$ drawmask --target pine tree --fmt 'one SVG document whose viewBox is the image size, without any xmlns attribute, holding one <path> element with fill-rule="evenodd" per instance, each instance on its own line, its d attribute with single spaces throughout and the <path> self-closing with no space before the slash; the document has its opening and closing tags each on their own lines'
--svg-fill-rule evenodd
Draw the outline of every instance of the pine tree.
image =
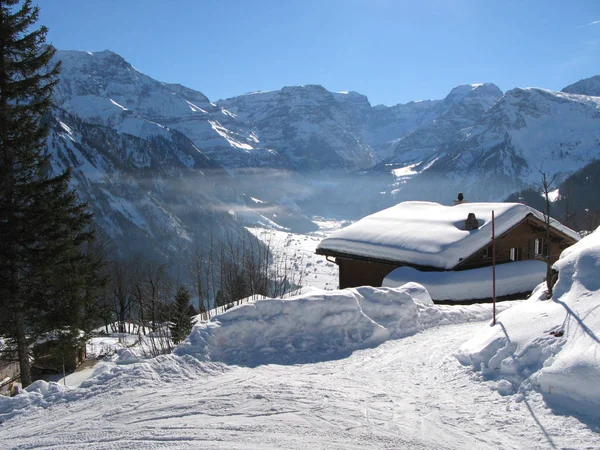
<svg viewBox="0 0 600 450">
<path fill-rule="evenodd" d="M 176 294 L 173 305 L 172 324 L 170 327 L 172 340 L 174 344 L 177 344 L 185 339 L 191 332 L 193 325 L 193 320 L 191 315 L 195 310 L 190 308 L 190 292 L 184 287 L 180 287 Z"/>
<path fill-rule="evenodd" d="M 96 275 L 97 262 L 87 256 L 84 248 L 93 241 L 93 233 L 89 230 L 91 218 L 84 204 L 80 204 L 75 193 L 69 187 L 70 171 L 52 177 L 49 161 L 44 153 L 48 129 L 47 119 L 51 102 L 52 90 L 57 81 L 59 65 L 48 66 L 55 50 L 45 44 L 47 29 L 43 26 L 32 30 L 38 18 L 39 8 L 31 6 L 31 0 L 0 0 L 0 288 L 0 329 L 17 352 L 23 386 L 32 383 L 30 361 L 30 347 L 37 337 L 54 328 L 78 326 L 83 319 L 82 301 L 89 297 L 91 286 L 101 281 Z"/>
</svg>

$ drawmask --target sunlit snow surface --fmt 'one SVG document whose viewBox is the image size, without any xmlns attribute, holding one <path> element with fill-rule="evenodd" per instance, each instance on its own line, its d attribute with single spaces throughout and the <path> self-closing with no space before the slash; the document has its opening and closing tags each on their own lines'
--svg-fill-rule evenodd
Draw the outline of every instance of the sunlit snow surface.
<svg viewBox="0 0 600 450">
<path fill-rule="evenodd" d="M 271 448 L 304 449 L 345 449 L 349 448 L 424 449 L 458 448 L 495 449 L 597 448 L 600 444 L 599 436 L 573 417 L 552 414 L 538 393 L 502 396 L 457 362 L 452 355 L 463 342 L 488 323 L 476 322 L 435 327 L 402 339 L 388 341 L 375 348 L 356 351 L 347 358 L 300 365 L 264 365 L 253 368 L 201 362 L 192 357 L 160 357 L 142 364 L 133 364 L 111 372 L 107 363 L 95 382 L 83 389 L 62 389 L 58 386 L 40 386 L 22 401 L 43 407 L 28 407 L 27 412 L 0 425 L 0 448 L 209 448 L 232 449 Z"/>
<path fill-rule="evenodd" d="M 338 268 L 336 264 L 315 253 L 316 248 L 324 237 L 341 227 L 342 223 L 338 221 L 322 219 L 313 221 L 320 227 L 318 231 L 307 235 L 260 227 L 247 228 L 249 231 L 266 244 L 277 254 L 281 261 L 291 264 L 296 273 L 296 280 L 302 285 L 327 290 L 338 289 Z"/>
<path fill-rule="evenodd" d="M 528 301 L 501 314 L 495 327 L 486 328 L 461 347 L 458 359 L 466 365 L 473 365 L 485 377 L 503 383 L 502 391 L 507 393 L 518 392 L 532 388 L 540 392 L 548 402 L 559 411 L 577 412 L 586 421 L 600 423 L 600 228 L 576 244 L 566 249 L 554 266 L 560 274 L 551 299 L 545 300 L 543 283 Z"/>
<path fill-rule="evenodd" d="M 411 267 L 404 266 L 393 270 L 384 278 L 382 285 L 388 287 L 399 287 L 408 282 L 417 282 L 425 286 L 434 300 L 452 300 L 491 299 L 494 293 L 492 282 L 493 275 L 491 266 L 461 271 L 420 271 Z M 495 293 L 497 297 L 531 292 L 539 283 L 545 279 L 547 267 L 545 262 L 536 260 L 525 260 L 497 265 L 495 269 L 496 282 Z"/>
</svg>

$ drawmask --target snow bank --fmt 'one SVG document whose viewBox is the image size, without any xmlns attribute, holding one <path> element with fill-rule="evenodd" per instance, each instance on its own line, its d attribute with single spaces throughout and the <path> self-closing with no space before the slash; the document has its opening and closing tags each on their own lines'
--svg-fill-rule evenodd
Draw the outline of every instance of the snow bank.
<svg viewBox="0 0 600 450">
<path fill-rule="evenodd" d="M 108 391 L 137 389 L 140 385 L 156 384 L 179 384 L 185 381 L 199 379 L 208 375 L 216 375 L 221 374 L 228 369 L 220 364 L 202 363 L 197 359 L 190 356 L 179 357 L 172 355 L 164 355 L 134 363 L 128 360 L 124 366 L 119 356 L 114 355 L 115 362 L 101 363 L 94 367 L 92 377 L 82 382 L 78 388 L 65 386 L 55 382 L 48 382 L 41 380 L 34 382 L 15 397 L 0 396 L 0 424 L 17 415 L 26 413 L 36 407 L 47 408 L 55 403 L 69 402 L 84 398 L 88 398 Z"/>
<path fill-rule="evenodd" d="M 383 286 L 396 287 L 412 281 L 424 285 L 434 300 L 463 300 L 492 298 L 492 266 L 470 270 L 438 272 L 423 272 L 410 267 L 401 267 L 394 270 L 384 278 Z M 503 264 L 496 266 L 496 296 L 504 296 L 532 291 L 546 276 L 546 262 L 534 260 L 528 260 Z"/>
<path fill-rule="evenodd" d="M 511 383 L 511 388 L 503 391 L 512 392 L 516 390 L 533 388 L 541 392 L 549 404 L 565 407 L 578 413 L 598 416 L 600 408 L 600 289 L 600 228 L 565 251 L 553 267 L 560 272 L 551 300 L 543 300 L 545 285 L 541 284 L 528 301 L 499 315 L 496 327 L 487 327 L 476 336 L 462 346 L 457 355 L 460 362 L 480 370 L 486 378 L 507 380 Z"/>
<path fill-rule="evenodd" d="M 0 423 L 34 406 L 45 408 L 54 403 L 62 400 L 69 401 L 79 397 L 74 391 L 57 383 L 38 380 L 32 384 L 15 397 L 0 396 Z"/>
<path fill-rule="evenodd" d="M 190 354 L 204 361 L 221 361 L 226 363 L 253 366 L 272 363 L 285 364 L 309 362 L 344 357 L 356 350 L 375 346 L 389 339 L 402 337 L 441 323 L 454 323 L 490 317 L 490 307 L 446 309 L 433 305 L 429 295 L 424 287 L 413 282 L 398 288 L 382 288 L 364 287 L 343 290 L 314 292 L 286 299 L 262 299 L 250 304 L 241 305 L 215 317 L 209 322 L 197 324 L 187 339 L 174 349 L 174 354 L 181 355 Z"/>
</svg>

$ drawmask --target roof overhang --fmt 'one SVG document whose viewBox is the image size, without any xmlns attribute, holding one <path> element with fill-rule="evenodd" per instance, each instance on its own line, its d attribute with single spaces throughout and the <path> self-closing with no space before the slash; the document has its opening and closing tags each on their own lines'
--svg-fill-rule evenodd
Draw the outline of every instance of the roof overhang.
<svg viewBox="0 0 600 450">
<path fill-rule="evenodd" d="M 491 243 L 492 240 L 458 261 L 453 267 L 449 268 L 433 266 L 418 265 L 413 262 L 404 260 L 394 260 L 360 255 L 337 251 L 330 249 L 317 248 L 315 253 L 319 255 L 328 256 L 339 258 L 382 264 L 397 266 L 410 266 L 420 270 L 437 271 L 443 271 L 454 270 L 459 266 L 465 263 L 480 252 L 483 248 Z M 545 229 L 545 222 L 538 217 L 534 213 L 529 213 L 518 222 L 494 238 L 499 239 L 505 236 L 522 224 L 528 222 L 539 226 L 541 231 Z M 554 227 L 551 222 L 550 226 L 553 233 L 562 237 L 563 240 L 570 245 L 578 241 L 574 237 L 562 232 L 559 228 Z"/>
<path fill-rule="evenodd" d="M 334 250 L 317 248 L 315 252 L 316 254 L 324 256 L 329 256 L 337 258 L 367 262 L 372 263 L 391 265 L 396 267 L 401 266 L 410 266 L 420 270 L 437 271 L 443 271 L 448 270 L 442 267 L 427 266 L 414 264 L 415 263 L 409 261 L 393 260 L 372 257 L 340 252 Z"/>
</svg>

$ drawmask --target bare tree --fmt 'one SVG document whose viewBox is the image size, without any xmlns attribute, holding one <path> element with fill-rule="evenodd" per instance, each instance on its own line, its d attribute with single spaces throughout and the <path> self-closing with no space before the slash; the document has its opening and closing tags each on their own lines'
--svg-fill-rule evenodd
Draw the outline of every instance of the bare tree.
<svg viewBox="0 0 600 450">
<path fill-rule="evenodd" d="M 207 270 L 212 264 L 210 258 L 212 255 L 212 250 L 210 253 L 205 251 L 196 240 L 195 248 L 190 258 L 189 265 L 189 269 L 199 304 L 199 312 L 205 321 L 210 318 L 210 300 L 209 296 L 210 284 L 209 270 Z"/>
<path fill-rule="evenodd" d="M 197 245 L 190 257 L 189 266 L 194 282 L 195 292 L 198 296 L 203 319 L 209 319 L 211 306 L 228 308 L 240 303 L 242 299 L 258 295 L 275 298 L 282 297 L 299 286 L 303 276 L 301 267 L 291 259 L 292 255 L 275 246 L 271 238 L 267 238 L 262 242 L 250 235 L 239 235 L 227 232 L 218 242 L 211 236 L 209 249 L 202 249 Z"/>
<path fill-rule="evenodd" d="M 118 332 L 123 333 L 127 332 L 126 327 L 126 323 L 132 318 L 131 313 L 134 300 L 131 289 L 132 272 L 130 264 L 125 261 L 118 260 L 110 263 L 110 274 L 109 293 L 112 305 L 112 309 L 117 322 Z"/>
<path fill-rule="evenodd" d="M 538 184 L 538 188 L 544 197 L 545 201 L 544 222 L 545 226 L 544 233 L 545 247 L 546 253 L 545 257 L 547 265 L 546 276 L 546 282 L 549 299 L 553 293 L 554 275 L 551 261 L 552 249 L 550 229 L 551 222 L 550 211 L 551 205 L 550 194 L 556 175 L 549 178 L 547 174 L 540 169 L 539 171 L 541 178 L 540 182 Z"/>
</svg>

